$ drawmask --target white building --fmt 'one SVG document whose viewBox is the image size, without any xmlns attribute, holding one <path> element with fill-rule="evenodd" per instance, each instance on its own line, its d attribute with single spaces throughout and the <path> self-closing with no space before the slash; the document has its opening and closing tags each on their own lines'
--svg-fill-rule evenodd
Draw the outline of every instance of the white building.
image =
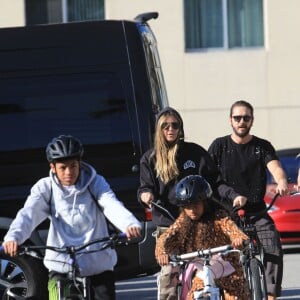
<svg viewBox="0 0 300 300">
<path fill-rule="evenodd" d="M 157 38 L 170 104 L 182 114 L 185 124 L 186 139 L 208 147 L 215 137 L 230 133 L 229 116 L 229 108 L 234 101 L 244 99 L 252 103 L 255 109 L 255 119 L 252 133 L 270 140 L 277 149 L 282 148 L 299 147 L 300 95 L 300 37 L 298 31 L 300 27 L 300 20 L 298 16 L 300 9 L 300 0 L 246 0 L 240 1 L 226 0 L 78 0 L 74 2 L 78 13 L 80 3 L 94 3 L 93 13 L 100 9 L 103 17 L 107 19 L 132 19 L 141 12 L 155 11 L 159 12 L 159 19 L 149 21 Z M 41 6 L 49 21 L 58 22 L 69 18 L 68 10 L 75 9 L 68 6 L 67 0 L 0 0 L 0 27 L 23 26 L 34 19 L 36 11 L 31 8 L 35 5 Z"/>
</svg>

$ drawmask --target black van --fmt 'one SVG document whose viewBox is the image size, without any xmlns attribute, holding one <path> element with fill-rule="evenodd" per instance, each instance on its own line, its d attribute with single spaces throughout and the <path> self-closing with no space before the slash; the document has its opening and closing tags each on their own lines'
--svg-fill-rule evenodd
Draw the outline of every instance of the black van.
<svg viewBox="0 0 300 300">
<path fill-rule="evenodd" d="M 0 29 L 0 216 L 0 240 L 2 239 L 18 210 L 22 207 L 31 187 L 39 178 L 48 176 L 49 167 L 45 157 L 45 147 L 51 138 L 63 134 L 70 134 L 79 138 L 85 146 L 84 160 L 91 164 L 106 178 L 117 195 L 143 224 L 143 237 L 125 247 L 118 248 L 119 261 L 116 269 L 118 278 L 126 278 L 155 272 L 157 268 L 154 257 L 154 238 L 150 235 L 154 230 L 153 225 L 146 217 L 145 211 L 137 201 L 136 192 L 139 182 L 139 161 L 141 156 L 152 144 L 156 113 L 167 104 L 167 96 L 155 38 L 147 23 L 150 19 L 158 17 L 158 13 L 148 13 L 137 16 L 134 21 L 114 20 L 20 27 Z M 40 291 L 40 264 L 20 257 L 12 258 L 2 255 L 0 259 L 0 299 L 9 294 L 9 299 L 19 299 L 35 295 L 39 299 L 45 299 L 45 293 Z M 47 231 L 47 222 L 38 228 L 27 243 L 34 244 L 44 244 Z"/>
</svg>

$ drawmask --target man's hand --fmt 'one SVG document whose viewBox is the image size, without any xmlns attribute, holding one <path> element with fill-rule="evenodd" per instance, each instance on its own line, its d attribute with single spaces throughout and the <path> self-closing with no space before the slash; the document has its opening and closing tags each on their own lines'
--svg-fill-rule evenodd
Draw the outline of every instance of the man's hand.
<svg viewBox="0 0 300 300">
<path fill-rule="evenodd" d="M 276 191 L 278 193 L 282 196 L 287 195 L 289 192 L 287 178 L 285 173 L 281 165 L 280 161 L 276 160 L 271 160 L 267 165 L 267 167 L 274 179 L 277 184 Z"/>
<path fill-rule="evenodd" d="M 297 192 L 300 192 L 300 166 L 298 170 L 297 184 L 295 188 L 296 188 Z M 300 153 L 297 157 L 298 159 L 300 157 Z"/>
<path fill-rule="evenodd" d="M 246 204 L 247 200 L 247 198 L 243 196 L 237 196 L 233 201 L 233 207 L 241 208 L 242 207 Z"/>
<path fill-rule="evenodd" d="M 286 180 L 284 179 L 279 181 L 276 188 L 276 192 L 280 194 L 280 196 L 283 196 L 288 194 L 289 192 L 288 184 Z"/>
<path fill-rule="evenodd" d="M 18 243 L 15 241 L 6 241 L 8 242 L 3 242 L 2 245 L 4 249 L 4 251 L 5 253 L 10 255 L 11 256 L 15 256 L 17 255 Z"/>
<path fill-rule="evenodd" d="M 150 192 L 143 192 L 142 194 L 141 192 L 140 198 L 143 203 L 144 203 L 150 208 L 152 207 L 151 203 L 154 199 L 154 195 Z"/>
</svg>

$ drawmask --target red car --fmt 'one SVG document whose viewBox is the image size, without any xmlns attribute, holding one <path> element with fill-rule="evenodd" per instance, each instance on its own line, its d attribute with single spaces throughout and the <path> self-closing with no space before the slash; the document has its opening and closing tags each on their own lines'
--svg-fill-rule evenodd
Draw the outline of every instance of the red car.
<svg viewBox="0 0 300 300">
<path fill-rule="evenodd" d="M 281 240 L 283 244 L 300 244 L 300 193 L 296 193 L 282 197 L 278 197 L 273 206 L 269 212 L 270 215 L 273 219 L 281 235 Z M 292 149 L 278 150 L 276 152 L 287 175 L 289 182 L 290 192 L 295 191 L 295 185 L 297 181 L 297 177 L 299 164 L 299 157 L 296 156 L 300 153 L 300 148 L 294 148 Z M 265 201 L 268 205 L 270 203 L 276 192 L 275 191 L 276 186 L 271 176 L 269 174 L 267 189 L 265 197 Z"/>
</svg>

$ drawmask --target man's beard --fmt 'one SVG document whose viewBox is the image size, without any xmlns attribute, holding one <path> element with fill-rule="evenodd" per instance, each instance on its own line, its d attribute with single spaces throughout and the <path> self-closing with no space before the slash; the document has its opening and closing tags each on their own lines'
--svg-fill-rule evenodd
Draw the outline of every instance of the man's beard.
<svg viewBox="0 0 300 300">
<path fill-rule="evenodd" d="M 239 132 L 233 127 L 233 130 L 235 134 L 236 135 L 241 138 L 243 138 L 247 136 L 249 134 L 251 127 L 249 126 L 250 127 L 245 128 L 247 127 L 244 127 L 246 130 L 241 133 Z"/>
</svg>

